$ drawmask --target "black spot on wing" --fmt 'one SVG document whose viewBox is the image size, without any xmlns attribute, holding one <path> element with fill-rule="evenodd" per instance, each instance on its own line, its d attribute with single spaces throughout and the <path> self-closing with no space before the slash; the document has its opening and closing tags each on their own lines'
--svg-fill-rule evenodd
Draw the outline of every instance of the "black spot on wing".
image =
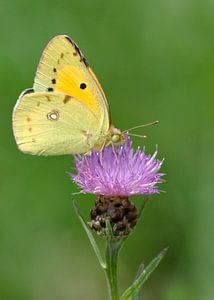
<svg viewBox="0 0 214 300">
<path fill-rule="evenodd" d="M 85 83 L 81 83 L 80 86 L 81 89 L 85 89 L 86 88 L 86 84 Z"/>
</svg>

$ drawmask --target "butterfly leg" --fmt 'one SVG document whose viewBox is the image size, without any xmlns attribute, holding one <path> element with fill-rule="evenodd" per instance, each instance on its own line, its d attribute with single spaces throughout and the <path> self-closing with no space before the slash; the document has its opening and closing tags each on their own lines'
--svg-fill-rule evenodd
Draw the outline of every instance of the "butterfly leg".
<svg viewBox="0 0 214 300">
<path fill-rule="evenodd" d="M 115 144 L 111 141 L 110 140 L 109 145 L 111 145 L 113 152 L 115 156 L 116 160 L 118 159 L 115 147 Z"/>
</svg>

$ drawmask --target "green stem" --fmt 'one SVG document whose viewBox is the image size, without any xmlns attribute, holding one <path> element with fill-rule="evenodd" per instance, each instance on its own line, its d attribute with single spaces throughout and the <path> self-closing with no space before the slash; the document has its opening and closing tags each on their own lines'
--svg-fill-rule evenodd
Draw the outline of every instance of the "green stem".
<svg viewBox="0 0 214 300">
<path fill-rule="evenodd" d="M 107 241 L 106 244 L 106 253 L 105 251 L 106 259 L 106 276 L 108 284 L 110 299 L 113 300 L 117 300 L 119 299 L 118 292 L 117 273 L 117 268 L 118 254 L 121 246 L 121 242 L 115 241 Z"/>
</svg>

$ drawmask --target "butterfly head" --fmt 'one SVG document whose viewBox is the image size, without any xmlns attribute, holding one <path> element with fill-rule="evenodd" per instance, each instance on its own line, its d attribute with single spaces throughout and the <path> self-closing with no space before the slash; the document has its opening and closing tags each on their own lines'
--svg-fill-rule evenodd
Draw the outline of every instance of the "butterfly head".
<svg viewBox="0 0 214 300">
<path fill-rule="evenodd" d="M 117 145 L 124 144 L 126 140 L 126 136 L 125 133 L 122 132 L 118 129 L 113 126 L 111 126 L 110 129 L 110 133 L 111 135 L 110 140 L 112 143 Z"/>
</svg>

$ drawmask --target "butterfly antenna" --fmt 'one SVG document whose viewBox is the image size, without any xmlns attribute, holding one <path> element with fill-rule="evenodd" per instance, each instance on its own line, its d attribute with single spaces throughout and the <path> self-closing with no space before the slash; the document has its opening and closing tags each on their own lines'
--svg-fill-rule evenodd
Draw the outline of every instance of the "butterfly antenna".
<svg viewBox="0 0 214 300">
<path fill-rule="evenodd" d="M 156 125 L 160 122 L 157 120 L 156 121 L 149 123 L 136 126 L 133 127 L 123 131 L 122 133 L 124 133 L 128 131 L 128 132 L 135 129 L 140 128 L 152 126 Z"/>
<path fill-rule="evenodd" d="M 133 136 L 141 138 L 147 138 L 147 136 L 146 135 L 142 135 L 129 133 L 130 136 Z"/>
</svg>

